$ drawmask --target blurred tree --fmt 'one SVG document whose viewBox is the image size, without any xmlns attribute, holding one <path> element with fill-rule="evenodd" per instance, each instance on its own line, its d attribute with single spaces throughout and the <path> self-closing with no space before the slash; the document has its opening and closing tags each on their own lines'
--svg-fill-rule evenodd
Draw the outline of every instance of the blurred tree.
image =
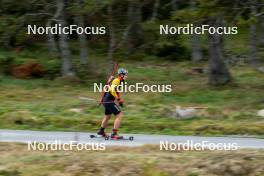
<svg viewBox="0 0 264 176">
<path fill-rule="evenodd" d="M 109 40 L 108 59 L 108 62 L 109 60 L 110 64 L 113 64 L 114 62 L 113 56 L 116 49 L 117 44 L 116 41 L 116 32 L 114 22 L 113 8 L 113 4 L 114 3 L 110 2 L 107 8 L 108 18 L 109 35 L 110 39 Z"/>
<path fill-rule="evenodd" d="M 23 31 L 25 25 L 27 21 L 29 16 L 27 14 L 36 9 L 36 1 L 32 1 L 26 0 L 25 1 L 24 3 L 18 2 L 14 0 L 6 1 L 2 0 L 4 1 L 0 1 L 0 23 L 1 21 L 0 28 L 0 32 L 1 38 L 0 36 L 0 41 L 5 49 L 11 49 L 12 47 L 16 47 L 17 35 L 22 31 Z"/>
<path fill-rule="evenodd" d="M 153 7 L 152 20 L 155 21 L 157 19 L 158 15 L 158 11 L 160 4 L 160 0 L 155 0 L 154 3 Z"/>
<path fill-rule="evenodd" d="M 143 34 L 143 30 L 141 26 L 141 19 L 142 21 L 141 12 L 141 5 L 139 0 L 130 0 L 129 3 L 128 19 L 129 25 L 128 23 L 127 40 L 128 54 L 132 54 L 136 47 L 137 47 L 143 43 L 143 38 L 144 38 Z"/>
<path fill-rule="evenodd" d="M 209 46 L 209 82 L 210 84 L 215 86 L 224 85 L 231 81 L 231 75 L 224 61 L 225 52 L 224 49 L 224 45 L 223 36 L 215 32 L 214 34 L 208 34 Z M 231 2 L 226 0 L 222 1 L 218 0 L 212 1 L 214 2 L 207 0 L 202 0 L 200 1 L 201 5 L 201 8 L 199 13 L 206 19 L 209 25 L 215 28 L 219 27 L 224 26 L 223 22 L 226 16 L 225 16 L 230 9 L 229 8 L 234 6 L 234 2 Z"/>
<path fill-rule="evenodd" d="M 250 49 L 251 63 L 253 67 L 258 67 L 259 65 L 259 61 L 258 45 L 257 28 L 256 24 L 257 8 L 257 0 L 251 0 L 250 5 L 251 14 L 250 21 Z"/>
<path fill-rule="evenodd" d="M 180 0 L 171 0 L 172 9 L 175 11 L 178 9 L 178 1 Z"/>
<path fill-rule="evenodd" d="M 261 12 L 259 19 L 261 29 L 260 30 L 261 34 L 260 39 L 261 46 L 264 47 L 264 12 Z"/>
<path fill-rule="evenodd" d="M 62 61 L 62 76 L 65 77 L 74 77 L 75 75 L 74 69 L 73 68 L 71 52 L 69 46 L 68 39 L 68 35 L 63 33 L 62 32 L 59 36 L 59 45 L 61 53 Z M 67 26 L 66 18 L 65 13 L 65 8 L 66 10 L 65 4 L 66 6 L 66 0 L 57 0 L 57 8 L 60 9 L 61 9 L 60 12 L 59 19 L 58 23 L 62 25 L 60 26 L 63 27 Z"/>
<path fill-rule="evenodd" d="M 258 0 L 257 3 L 257 14 L 255 14 L 256 19 L 256 23 L 260 25 L 260 46 L 263 47 L 264 47 L 264 1 L 262 0 Z"/>
<path fill-rule="evenodd" d="M 202 57 L 201 41 L 200 42 L 201 38 L 200 35 L 196 34 L 193 34 L 192 37 L 192 61 L 197 62 L 201 61 L 203 56 Z M 196 0 L 191 0 L 190 3 L 191 8 L 194 12 L 196 9 L 196 4 L 197 4 Z M 194 22 L 194 26 L 200 26 L 200 23 L 196 22 Z"/>
<path fill-rule="evenodd" d="M 78 39 L 80 48 L 80 58 L 81 64 L 82 64 L 86 65 L 88 62 L 88 53 L 87 42 L 87 38 L 85 33 L 83 33 L 78 35 Z M 77 25 L 84 28 L 85 27 L 84 22 L 84 18 L 82 13 L 80 14 L 77 15 L 79 16 L 75 16 L 75 21 Z M 84 5 L 84 1 L 82 0 L 78 0 L 77 5 L 78 9 L 81 11 Z"/>
<path fill-rule="evenodd" d="M 179 10 L 175 13 L 173 18 L 182 22 L 192 23 L 196 25 L 203 24 L 207 24 L 211 26 L 217 28 L 215 27 L 223 26 L 223 20 L 228 17 L 224 15 L 228 13 L 235 3 L 230 1 L 224 0 L 223 1 L 217 0 L 212 1 L 210 0 L 199 0 L 196 5 L 195 1 L 191 1 L 188 8 L 186 8 Z M 231 81 L 231 76 L 227 67 L 224 61 L 224 54 L 225 56 L 223 36 L 216 34 L 208 34 L 208 38 L 209 62 L 209 84 L 217 86 L 226 84 Z M 192 60 L 195 61 L 201 60 L 202 56 L 201 51 L 200 40 L 197 35 L 193 35 L 191 40 L 192 44 Z"/>
<path fill-rule="evenodd" d="M 48 31 L 47 38 L 49 54 L 52 55 L 54 55 L 58 53 L 58 47 L 56 43 L 55 36 L 49 32 Z M 47 20 L 46 26 L 48 27 L 52 27 L 55 21 L 57 21 L 62 9 L 62 6 L 59 7 L 61 8 L 57 8 L 55 13 L 52 17 Z M 46 4 L 45 7 L 45 11 L 49 11 L 49 7 L 48 6 L 50 5 Z"/>
<path fill-rule="evenodd" d="M 227 67 L 224 62 L 223 55 L 224 57 L 223 44 L 223 40 L 222 36 L 216 33 L 214 34 L 210 34 L 208 35 L 209 43 L 209 83 L 214 86 L 223 85 L 231 81 L 231 76 Z M 212 18 L 209 23 L 211 26 L 216 27 L 222 26 L 222 20 L 219 16 L 218 18 Z"/>
</svg>

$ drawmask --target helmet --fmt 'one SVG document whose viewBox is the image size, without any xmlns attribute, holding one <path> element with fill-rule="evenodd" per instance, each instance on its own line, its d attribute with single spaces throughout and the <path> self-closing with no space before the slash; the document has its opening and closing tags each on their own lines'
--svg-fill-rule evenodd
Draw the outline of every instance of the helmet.
<svg viewBox="0 0 264 176">
<path fill-rule="evenodd" d="M 119 68 L 118 70 L 118 74 L 127 75 L 128 73 L 128 71 L 127 70 L 123 68 Z"/>
</svg>

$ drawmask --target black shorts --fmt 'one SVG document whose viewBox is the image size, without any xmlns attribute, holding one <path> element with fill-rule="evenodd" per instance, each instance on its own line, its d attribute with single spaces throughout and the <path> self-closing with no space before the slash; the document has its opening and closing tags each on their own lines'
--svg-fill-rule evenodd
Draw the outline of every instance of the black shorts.
<svg viewBox="0 0 264 176">
<path fill-rule="evenodd" d="M 110 114 L 118 115 L 121 111 L 119 107 L 118 108 L 118 104 L 117 106 L 114 102 L 112 103 L 105 103 L 103 104 L 105 108 L 105 115 L 112 115 Z"/>
</svg>

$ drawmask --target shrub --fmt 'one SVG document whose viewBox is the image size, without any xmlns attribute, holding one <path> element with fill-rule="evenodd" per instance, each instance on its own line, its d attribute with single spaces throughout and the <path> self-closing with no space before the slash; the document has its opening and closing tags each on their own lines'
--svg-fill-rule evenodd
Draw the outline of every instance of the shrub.
<svg viewBox="0 0 264 176">
<path fill-rule="evenodd" d="M 46 72 L 44 69 L 44 67 L 40 64 L 36 62 L 30 62 L 28 63 L 15 66 L 13 66 L 12 71 L 12 75 L 16 77 L 17 78 L 23 79 L 33 77 L 43 77 Z"/>
</svg>

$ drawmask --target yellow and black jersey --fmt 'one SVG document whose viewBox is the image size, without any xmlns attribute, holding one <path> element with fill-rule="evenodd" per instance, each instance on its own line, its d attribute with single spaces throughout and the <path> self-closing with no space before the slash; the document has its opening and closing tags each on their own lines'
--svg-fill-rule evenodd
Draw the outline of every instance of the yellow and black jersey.
<svg viewBox="0 0 264 176">
<path fill-rule="evenodd" d="M 104 102 L 113 101 L 118 98 L 118 97 L 117 93 L 118 95 L 117 87 L 121 85 L 122 81 L 121 82 L 120 78 L 115 78 L 110 84 L 109 90 L 110 91 L 106 92 L 104 99 Z"/>
<path fill-rule="evenodd" d="M 117 88 L 120 84 L 121 86 L 121 80 L 119 78 L 115 78 L 112 82 L 109 90 L 110 94 L 116 98 L 118 97 L 117 92 Z"/>
</svg>

